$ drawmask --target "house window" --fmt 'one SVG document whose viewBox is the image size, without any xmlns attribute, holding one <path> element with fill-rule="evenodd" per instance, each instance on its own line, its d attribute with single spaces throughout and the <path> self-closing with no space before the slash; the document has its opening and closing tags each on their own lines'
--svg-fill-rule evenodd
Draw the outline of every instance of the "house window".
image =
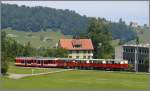
<svg viewBox="0 0 150 91">
<path fill-rule="evenodd" d="M 76 58 L 79 58 L 79 56 L 76 56 Z"/>
<path fill-rule="evenodd" d="M 86 56 L 83 56 L 84 59 L 86 59 Z"/>
<path fill-rule="evenodd" d="M 77 53 L 79 53 L 78 49 L 76 52 Z"/>
<path fill-rule="evenodd" d="M 73 53 L 70 49 L 69 53 L 72 54 Z"/>
<path fill-rule="evenodd" d="M 72 58 L 72 56 L 69 56 L 69 58 Z"/>
<path fill-rule="evenodd" d="M 88 59 L 92 58 L 90 57 L 92 56 L 88 56 Z"/>
<path fill-rule="evenodd" d="M 82 46 L 80 45 L 74 45 L 75 48 L 80 48 Z"/>
<path fill-rule="evenodd" d="M 86 53 L 88 51 L 84 50 L 83 53 Z"/>
</svg>

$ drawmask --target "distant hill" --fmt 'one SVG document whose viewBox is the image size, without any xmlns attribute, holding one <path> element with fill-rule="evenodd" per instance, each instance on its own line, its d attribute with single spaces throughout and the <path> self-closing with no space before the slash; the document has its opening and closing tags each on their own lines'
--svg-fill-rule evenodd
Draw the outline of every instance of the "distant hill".
<svg viewBox="0 0 150 91">
<path fill-rule="evenodd" d="M 141 43 L 150 43 L 150 30 L 149 29 L 145 29 L 145 31 L 144 29 L 140 35 L 139 33 L 139 39 Z"/>
<path fill-rule="evenodd" d="M 28 42 L 30 42 L 32 47 L 37 48 L 44 47 L 48 47 L 50 48 L 55 47 L 56 43 L 58 42 L 60 38 L 72 38 L 72 36 L 70 35 L 64 35 L 59 31 L 56 32 L 51 30 L 47 31 L 31 32 L 18 31 L 10 29 L 9 27 L 8 29 L 4 29 L 2 30 L 6 31 L 7 37 L 10 37 L 14 39 L 19 43 L 24 45 L 25 44 Z"/>
<path fill-rule="evenodd" d="M 138 27 L 134 29 L 138 34 L 140 44 L 141 43 L 150 43 L 150 31 L 148 27 L 147 28 L 141 27 L 140 28 Z M 136 39 L 132 40 L 126 43 L 127 44 L 135 44 L 135 40 Z"/>
<path fill-rule="evenodd" d="M 34 32 L 45 31 L 48 29 L 50 29 L 54 31 L 60 30 L 64 35 L 74 35 L 72 36 L 78 35 L 82 33 L 86 33 L 88 28 L 89 22 L 91 18 L 86 16 L 82 16 L 74 11 L 66 9 L 66 10 L 52 8 L 44 7 L 36 6 L 38 7 L 33 7 L 21 6 L 6 4 L 1 4 L 1 25 L 2 29 L 8 28 L 9 27 L 13 29 L 13 30 L 29 32 Z M 112 33 L 113 39 L 119 39 L 125 41 L 133 40 L 135 38 L 136 34 L 130 26 L 126 25 L 124 21 L 122 21 L 122 20 L 115 23 L 113 22 L 107 21 L 107 20 L 103 18 L 99 18 L 99 20 L 105 23 L 109 23 L 110 27 L 109 31 Z"/>
<path fill-rule="evenodd" d="M 86 16 L 82 16 L 75 12 L 67 9 L 65 10 L 52 8 L 44 7 L 39 6 L 35 7 L 20 6 L 7 4 L 2 4 L 2 28 L 5 28 L 10 27 L 18 31 L 27 31 L 27 32 L 31 31 L 36 32 L 41 31 L 45 31 L 48 29 L 53 29 L 54 31 L 58 29 L 61 29 L 62 33 L 68 35 L 74 35 L 79 32 L 76 31 L 80 31 L 81 32 L 86 30 L 88 25 L 88 19 Z"/>
</svg>

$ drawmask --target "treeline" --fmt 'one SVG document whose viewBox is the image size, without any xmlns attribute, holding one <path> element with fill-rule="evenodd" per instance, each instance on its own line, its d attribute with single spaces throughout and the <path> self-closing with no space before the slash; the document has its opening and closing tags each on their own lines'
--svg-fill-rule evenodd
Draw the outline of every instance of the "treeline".
<svg viewBox="0 0 150 91">
<path fill-rule="evenodd" d="M 83 34 L 80 35 L 80 38 L 90 38 L 92 41 L 94 49 L 93 56 L 95 58 L 105 59 L 114 58 L 114 49 L 112 45 L 111 46 L 111 42 L 113 38 L 112 39 L 112 34 L 108 31 L 111 27 L 110 28 L 109 24 L 107 24 L 101 21 L 101 19 L 91 18 L 87 33 Z"/>
<path fill-rule="evenodd" d="M 55 31 L 59 30 L 64 34 L 68 35 L 72 35 L 76 36 L 81 34 L 82 33 L 87 33 L 88 31 L 87 32 L 91 19 L 91 18 L 86 16 L 82 16 L 75 12 L 76 11 L 58 9 L 45 7 L 39 7 L 41 6 L 36 7 L 18 6 L 16 5 L 2 4 L 1 19 L 2 19 L 1 26 L 2 28 L 6 28 L 10 27 L 15 30 L 22 31 L 31 31 L 35 32 L 40 31 L 45 31 L 50 28 L 51 29 L 52 29 Z M 110 31 L 112 33 L 113 39 L 120 39 L 124 41 L 128 41 L 134 39 L 136 35 L 132 28 L 127 25 L 126 25 L 124 21 L 120 21 L 116 23 L 107 21 L 107 20 L 103 18 L 99 18 L 100 20 L 108 25 L 109 28 L 109 26 L 111 27 L 107 30 Z"/>
<path fill-rule="evenodd" d="M 13 29 L 20 31 L 31 31 L 35 32 L 40 31 L 46 31 L 46 29 L 50 28 L 54 30 L 62 29 L 60 30 L 65 34 L 73 35 L 77 33 L 76 31 L 85 31 L 87 28 L 88 21 L 87 17 L 83 16 L 80 15 L 73 11 L 68 10 L 64 10 L 52 8 L 43 7 L 37 6 L 39 7 L 30 7 L 24 6 L 18 7 L 20 6 L 14 5 L 2 4 L 2 28 L 5 28 L 10 27 Z"/>
<path fill-rule="evenodd" d="M 136 39 L 136 32 L 135 32 L 133 27 L 126 25 L 125 20 L 124 22 L 121 18 L 118 23 L 112 22 L 110 24 L 110 30 L 108 31 L 112 31 L 113 38 L 116 39 L 120 39 L 122 41 L 126 42 L 134 39 L 135 37 Z"/>
<path fill-rule="evenodd" d="M 4 74 L 5 75 L 7 71 L 9 66 L 8 65 L 9 62 L 13 62 L 15 61 L 15 57 L 39 57 L 37 56 L 42 57 L 67 57 L 68 52 L 64 49 L 60 48 L 56 49 L 43 48 L 37 49 L 31 47 L 30 42 L 26 43 L 28 44 L 22 45 L 16 42 L 17 41 L 10 38 L 6 37 L 6 35 L 5 31 L 1 31 L 1 45 L 2 43 L 1 47 L 2 51 L 1 52 L 2 56 L 1 54 L 1 70 L 2 74 Z"/>
</svg>

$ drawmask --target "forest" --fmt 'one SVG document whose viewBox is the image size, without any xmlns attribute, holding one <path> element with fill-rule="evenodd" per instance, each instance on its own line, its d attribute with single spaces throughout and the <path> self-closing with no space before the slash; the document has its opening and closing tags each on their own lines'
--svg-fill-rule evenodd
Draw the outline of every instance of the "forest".
<svg viewBox="0 0 150 91">
<path fill-rule="evenodd" d="M 90 22 L 92 18 L 93 17 L 87 17 L 86 15 L 82 16 L 76 12 L 72 10 L 64 9 L 66 10 L 61 9 L 57 9 L 53 8 L 45 7 L 38 6 L 34 7 L 21 6 L 6 4 L 2 4 L 1 13 L 1 21 L 2 25 L 1 27 L 2 29 L 10 27 L 15 30 L 22 31 L 26 31 L 26 32 L 30 31 L 34 32 L 41 31 L 46 31 L 47 29 L 51 29 L 54 31 L 60 31 L 64 34 L 66 35 L 70 35 L 77 36 L 83 33 L 87 33 Z M 113 37 L 113 39 L 119 39 L 123 41 L 129 41 L 135 38 L 136 37 L 136 33 L 133 29 L 133 28 L 126 24 L 122 19 L 118 20 L 118 22 L 114 22 L 108 21 L 104 18 L 98 18 L 100 21 L 108 25 L 107 27 L 110 27 L 107 31 L 111 32 Z"/>
</svg>

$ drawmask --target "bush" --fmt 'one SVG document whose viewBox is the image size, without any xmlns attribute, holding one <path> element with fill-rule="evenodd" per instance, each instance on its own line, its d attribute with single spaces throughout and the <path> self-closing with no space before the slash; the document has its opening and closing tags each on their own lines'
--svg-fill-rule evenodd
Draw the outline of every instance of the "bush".
<svg viewBox="0 0 150 91">
<path fill-rule="evenodd" d="M 133 72 L 134 72 L 134 68 L 133 64 L 129 64 L 128 67 L 128 71 Z"/>
<path fill-rule="evenodd" d="M 3 61 L 1 63 L 1 71 L 2 75 L 6 75 L 8 69 L 8 65 L 7 62 Z"/>
</svg>

